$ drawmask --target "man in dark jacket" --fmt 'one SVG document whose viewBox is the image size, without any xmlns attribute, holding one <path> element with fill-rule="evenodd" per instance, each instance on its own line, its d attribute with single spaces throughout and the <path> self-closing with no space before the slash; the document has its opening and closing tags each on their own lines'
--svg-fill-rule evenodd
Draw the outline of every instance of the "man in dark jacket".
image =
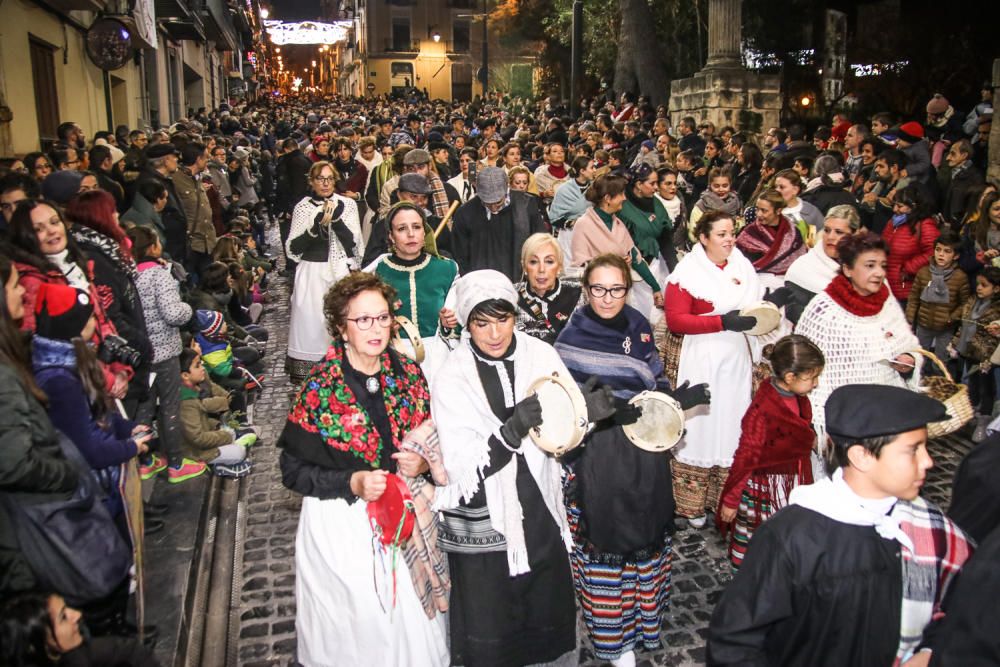
<svg viewBox="0 0 1000 667">
<path fill-rule="evenodd" d="M 146 152 L 146 165 L 137 182 L 149 179 L 158 181 L 166 188 L 168 195 L 167 205 L 160 213 L 163 231 L 166 241 L 164 252 L 175 261 L 183 264 L 187 258 L 187 219 L 171 177 L 179 168 L 179 152 L 170 142 L 149 147 Z"/>
<path fill-rule="evenodd" d="M 965 215 L 976 203 L 977 187 L 983 183 L 983 175 L 972 162 L 972 147 L 968 140 L 962 139 L 951 146 L 946 156 L 946 160 L 951 170 L 951 178 L 945 194 L 943 213 L 947 221 L 954 225 L 961 223 Z"/>
<path fill-rule="evenodd" d="M 124 159 L 124 154 L 117 148 L 106 145 L 97 145 L 89 150 L 89 160 L 90 168 L 96 175 L 100 189 L 106 191 L 114 197 L 118 213 L 122 214 L 127 210 L 124 187 L 115 175 L 116 163 L 115 157 L 120 161 Z"/>
<path fill-rule="evenodd" d="M 513 281 L 521 279 L 520 253 L 523 243 L 531 234 L 550 231 L 538 209 L 537 198 L 522 192 L 508 190 L 507 177 L 502 168 L 486 167 L 478 173 L 476 195 L 457 210 L 454 216 L 451 244 L 453 254 L 462 274 L 479 269 L 492 269 L 500 271 Z"/>
<path fill-rule="evenodd" d="M 279 218 L 279 230 L 283 252 L 289 234 L 292 210 L 296 204 L 310 193 L 308 174 L 313 162 L 302 151 L 294 138 L 287 138 L 281 144 L 283 153 L 278 157 L 275 170 L 276 190 L 276 207 Z M 286 271 L 294 271 L 296 263 L 286 256 Z"/>
</svg>

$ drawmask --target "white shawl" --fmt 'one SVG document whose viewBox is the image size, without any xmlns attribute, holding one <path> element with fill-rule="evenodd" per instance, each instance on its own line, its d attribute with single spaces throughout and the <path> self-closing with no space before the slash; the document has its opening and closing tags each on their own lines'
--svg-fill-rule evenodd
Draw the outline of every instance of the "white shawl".
<svg viewBox="0 0 1000 667">
<path fill-rule="evenodd" d="M 354 253 L 349 257 L 333 232 L 329 232 L 329 247 L 326 277 L 332 284 L 347 275 L 350 271 L 359 270 L 364 252 L 364 244 L 356 202 L 350 199 L 334 194 L 331 200 L 343 202 L 345 207 L 343 212 L 342 219 L 354 237 Z M 301 261 L 301 255 L 291 252 L 291 241 L 307 233 L 312 226 L 316 216 L 323 208 L 323 203 L 315 204 L 312 197 L 306 196 L 294 208 L 285 252 L 292 260 Z"/>
<path fill-rule="evenodd" d="M 839 271 L 839 265 L 837 261 L 826 254 L 821 236 L 809 252 L 795 260 L 791 265 L 785 275 L 785 282 L 794 284 L 810 292 L 816 293 L 823 292 Z"/>
<path fill-rule="evenodd" d="M 505 536 L 510 576 L 516 576 L 530 571 L 522 523 L 525 517 L 516 492 L 517 461 L 513 457 L 504 468 L 483 480 L 482 471 L 489 462 L 489 437 L 500 437 L 501 422 L 492 411 L 479 378 L 470 342 L 466 337 L 459 347 L 452 351 L 434 379 L 431 395 L 432 416 L 438 428 L 443 462 L 448 474 L 449 484 L 437 490 L 435 510 L 452 508 L 471 499 L 483 483 L 492 528 Z M 552 517 L 556 522 L 568 551 L 573 547 L 565 514 L 559 464 L 555 458 L 537 447 L 529 437 L 522 440 L 520 449 Z M 514 402 L 525 398 L 527 388 L 535 379 L 554 373 L 569 379 L 569 371 L 551 346 L 520 332 L 515 332 L 516 344 L 514 355 Z"/>
<path fill-rule="evenodd" d="M 732 250 L 725 267 L 720 268 L 709 259 L 701 243 L 695 243 L 693 248 L 678 264 L 668 279 L 668 283 L 676 284 L 697 299 L 708 301 L 714 305 L 713 315 L 723 314 L 746 306 L 762 298 L 762 287 L 755 269 L 748 259 L 736 247 Z"/>
</svg>

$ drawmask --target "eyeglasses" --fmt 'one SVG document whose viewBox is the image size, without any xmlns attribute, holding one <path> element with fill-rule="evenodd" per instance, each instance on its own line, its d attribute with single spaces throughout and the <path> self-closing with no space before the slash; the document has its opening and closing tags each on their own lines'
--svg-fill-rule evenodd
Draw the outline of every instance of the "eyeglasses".
<svg viewBox="0 0 1000 667">
<path fill-rule="evenodd" d="M 321 176 L 314 178 L 314 181 L 325 184 L 329 184 L 335 181 L 335 177 L 324 177 Z"/>
<path fill-rule="evenodd" d="M 591 296 L 599 299 L 610 293 L 613 299 L 619 299 L 624 298 L 628 291 L 628 288 L 624 286 L 615 286 L 610 288 L 600 285 L 588 285 L 588 291 Z"/>
<path fill-rule="evenodd" d="M 355 318 L 346 318 L 347 321 L 354 322 L 358 329 L 363 331 L 371 329 L 372 325 L 376 320 L 381 327 L 388 327 L 393 318 L 389 313 L 383 313 L 377 316 L 370 316 L 366 315 Z"/>
</svg>

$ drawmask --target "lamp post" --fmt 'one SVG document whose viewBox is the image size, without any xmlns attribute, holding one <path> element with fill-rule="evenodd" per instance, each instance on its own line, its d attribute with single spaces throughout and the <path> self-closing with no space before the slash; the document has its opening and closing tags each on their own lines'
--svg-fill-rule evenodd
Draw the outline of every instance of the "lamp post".
<svg viewBox="0 0 1000 667">
<path fill-rule="evenodd" d="M 488 72 L 488 19 L 489 13 L 486 6 L 487 0 L 483 0 L 483 12 L 474 14 L 457 14 L 456 17 L 461 18 L 477 18 L 482 20 L 482 61 L 479 79 L 482 83 L 483 95 L 486 95 L 488 88 L 488 81 L 489 77 Z"/>
</svg>

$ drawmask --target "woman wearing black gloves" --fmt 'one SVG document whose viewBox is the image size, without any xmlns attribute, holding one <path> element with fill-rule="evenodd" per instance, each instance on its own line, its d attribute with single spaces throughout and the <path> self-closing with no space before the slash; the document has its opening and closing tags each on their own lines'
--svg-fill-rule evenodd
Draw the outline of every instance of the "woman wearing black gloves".
<svg viewBox="0 0 1000 667">
<path fill-rule="evenodd" d="M 699 242 L 679 263 L 668 279 L 666 317 L 669 331 L 684 335 L 678 367 L 677 382 L 707 383 L 714 389 L 711 409 L 703 408 L 688 416 L 685 436 L 674 451 L 673 471 L 674 493 L 678 515 L 689 519 L 692 526 L 699 528 L 705 525 L 707 511 L 714 512 L 740 437 L 740 416 L 744 414 L 751 401 L 752 355 L 756 354 L 757 340 L 742 334 L 756 325 L 756 318 L 740 315 L 740 310 L 759 301 L 763 295 L 763 288 L 753 265 L 735 246 L 734 223 L 731 215 L 720 211 L 712 211 L 699 218 L 695 231 Z"/>
<path fill-rule="evenodd" d="M 472 338 L 464 338 L 434 378 L 431 403 L 449 484 L 438 489 L 436 504 L 440 511 L 439 545 L 448 553 L 451 576 L 450 625 L 452 664 L 474 667 L 485 665 L 515 666 L 564 660 L 576 665 L 575 607 L 569 557 L 572 541 L 564 505 L 559 462 L 528 439 L 529 429 L 542 423 L 542 411 L 536 396 L 527 397 L 527 389 L 534 380 L 556 373 L 566 379 L 570 373 L 550 345 L 515 330 L 517 294 L 509 279 L 497 271 L 480 269 L 456 280 L 456 316 Z M 605 420 L 614 413 L 608 391 L 585 387 L 589 421 Z"/>
<path fill-rule="evenodd" d="M 287 256 L 298 263 L 291 303 L 288 351 L 286 369 L 294 383 L 300 382 L 315 363 L 324 357 L 331 341 L 323 315 L 323 297 L 331 286 L 351 271 L 360 270 L 364 247 L 356 202 L 335 193 L 336 171 L 328 161 L 314 163 L 309 172 L 309 179 L 314 194 L 303 199 L 295 206 L 286 247 Z"/>
<path fill-rule="evenodd" d="M 606 253 L 589 261 L 582 281 L 590 303 L 575 311 L 554 346 L 576 380 L 586 388 L 598 378 L 614 397 L 619 410 L 589 435 L 583 446 L 566 455 L 572 470 L 566 498 L 574 534 L 573 569 L 584 615 L 597 657 L 621 665 L 635 665 L 634 649 L 654 650 L 660 647 L 660 619 L 669 603 L 674 504 L 668 453 L 650 453 L 631 444 L 620 427 L 635 422 L 642 412 L 627 401 L 642 390 L 660 391 L 675 398 L 684 410 L 710 402 L 707 384 L 670 389 L 654 342 L 649 320 L 625 302 L 632 283 L 630 268 L 620 256 Z"/>
</svg>

